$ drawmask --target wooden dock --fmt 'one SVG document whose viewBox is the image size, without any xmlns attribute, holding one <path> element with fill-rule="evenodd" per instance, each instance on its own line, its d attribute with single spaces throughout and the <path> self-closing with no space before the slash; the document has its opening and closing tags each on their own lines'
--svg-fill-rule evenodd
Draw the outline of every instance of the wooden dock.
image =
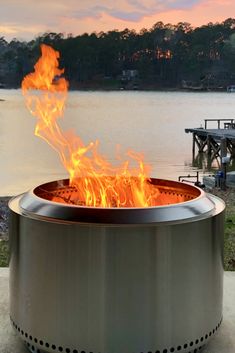
<svg viewBox="0 0 235 353">
<path fill-rule="evenodd" d="M 235 119 L 205 119 L 204 122 L 205 122 L 204 127 L 196 128 L 186 128 L 185 131 L 187 133 L 192 133 L 193 139 L 192 151 L 193 155 L 193 159 L 195 158 L 196 148 L 197 146 L 199 154 L 206 152 L 208 157 L 212 160 L 219 157 L 221 159 L 228 154 L 233 158 L 235 158 Z M 217 128 L 208 128 L 209 123 L 216 122 L 217 124 Z"/>
</svg>

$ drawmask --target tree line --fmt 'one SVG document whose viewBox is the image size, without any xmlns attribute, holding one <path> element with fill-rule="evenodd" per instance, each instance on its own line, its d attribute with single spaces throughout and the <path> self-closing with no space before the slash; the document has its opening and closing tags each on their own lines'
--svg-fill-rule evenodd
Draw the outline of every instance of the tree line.
<svg viewBox="0 0 235 353">
<path fill-rule="evenodd" d="M 149 29 L 144 28 L 138 32 L 127 29 L 121 31 L 117 30 L 90 34 L 86 33 L 77 36 L 48 32 L 43 34 L 28 42 L 15 39 L 9 42 L 0 36 L 0 84 L 4 87 L 19 87 L 24 76 L 33 70 L 34 65 L 40 55 L 40 44 L 44 43 L 50 45 L 61 53 L 60 66 L 65 68 L 65 76 L 69 80 L 71 89 L 96 88 L 113 89 L 117 88 L 156 89 L 168 88 L 223 89 L 230 84 L 235 84 L 235 19 L 230 18 L 220 23 L 212 23 L 194 28 L 189 23 L 181 22 L 175 25 L 158 22 Z"/>
</svg>

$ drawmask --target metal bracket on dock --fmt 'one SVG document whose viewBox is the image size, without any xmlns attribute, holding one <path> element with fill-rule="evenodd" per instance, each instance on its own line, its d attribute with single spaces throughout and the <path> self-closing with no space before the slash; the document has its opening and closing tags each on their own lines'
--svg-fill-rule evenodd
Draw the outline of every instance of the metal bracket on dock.
<svg viewBox="0 0 235 353">
<path fill-rule="evenodd" d="M 196 187 L 197 186 L 201 188 L 203 188 L 206 186 L 200 182 L 199 179 L 199 173 L 197 170 L 196 175 L 189 175 L 191 174 L 180 176 L 178 177 L 178 181 L 185 182 L 193 183 Z M 191 179 L 189 178 L 193 178 L 195 179 L 196 177 L 196 183 L 195 181 L 187 180 L 187 179 Z M 186 179 L 184 179 L 185 177 Z"/>
</svg>

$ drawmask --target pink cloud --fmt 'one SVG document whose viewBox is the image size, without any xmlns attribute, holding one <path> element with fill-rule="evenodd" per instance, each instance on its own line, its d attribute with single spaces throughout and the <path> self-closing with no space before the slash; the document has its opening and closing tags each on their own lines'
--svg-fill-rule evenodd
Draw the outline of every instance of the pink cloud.
<svg viewBox="0 0 235 353">
<path fill-rule="evenodd" d="M 212 22 L 221 22 L 228 18 L 232 17 L 232 14 L 235 14 L 235 2 L 232 0 L 202 0 L 196 5 L 191 9 L 172 10 L 166 11 L 161 13 L 159 17 L 156 13 L 156 15 L 149 16 L 149 18 L 145 21 L 152 22 L 156 18 L 160 18 L 164 22 L 178 23 L 177 22 L 185 21 L 190 23 L 194 26 L 198 26 Z"/>
<path fill-rule="evenodd" d="M 49 31 L 78 34 L 96 31 L 96 32 L 127 28 L 139 30 L 142 28 L 149 28 L 158 21 L 175 24 L 179 22 L 190 22 L 193 26 L 197 26 L 211 22 L 222 21 L 234 15 L 235 13 L 235 0 L 120 0 L 116 2 L 111 2 L 107 0 L 88 0 L 84 1 L 70 0 L 41 0 L 36 6 L 34 0 L 22 0 L 19 4 L 18 0 L 3 1 L 1 4 L 0 19 L 0 36 L 4 34 L 8 40 L 14 37 L 29 39 L 33 38 L 41 32 Z"/>
<path fill-rule="evenodd" d="M 151 28 L 155 22 L 162 21 L 168 23 L 176 24 L 179 22 L 189 22 L 194 26 L 198 26 L 212 22 L 221 22 L 230 17 L 234 13 L 235 15 L 235 1 L 231 0 L 202 0 L 191 8 L 183 9 L 172 9 L 150 14 L 135 22 L 113 17 L 111 15 L 104 12 L 100 14 L 99 22 L 94 21 L 92 18 L 87 18 L 83 19 L 78 22 L 75 18 L 68 18 L 63 20 L 65 27 L 69 28 L 70 32 L 77 33 L 97 31 L 105 31 L 113 29 L 122 29 L 127 28 L 139 30 L 142 28 Z M 79 30 L 74 29 L 79 25 Z"/>
</svg>

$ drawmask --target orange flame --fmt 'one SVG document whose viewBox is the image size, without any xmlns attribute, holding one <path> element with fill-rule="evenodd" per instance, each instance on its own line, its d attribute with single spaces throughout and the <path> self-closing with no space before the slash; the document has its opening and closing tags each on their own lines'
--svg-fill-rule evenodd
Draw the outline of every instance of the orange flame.
<svg viewBox="0 0 235 353">
<path fill-rule="evenodd" d="M 31 114 L 37 117 L 37 124 L 35 130 L 35 135 L 40 137 L 47 141 L 47 143 L 57 151 L 64 166 L 69 173 L 70 177 L 70 185 L 76 188 L 76 200 L 72 200 L 77 204 L 98 207 L 146 207 L 155 205 L 158 192 L 156 188 L 150 182 L 148 176 L 149 166 L 144 164 L 142 155 L 131 151 L 127 153 L 128 159 L 122 162 L 119 167 L 112 166 L 103 156 L 98 153 L 98 141 L 84 145 L 80 138 L 73 133 L 63 132 L 57 123 L 57 119 L 63 115 L 64 108 L 68 89 L 68 82 L 62 77 L 64 70 L 59 69 L 59 53 L 52 48 L 43 44 L 41 47 L 42 55 L 34 67 L 35 71 L 27 75 L 22 82 L 22 90 L 26 100 L 26 104 Z M 130 166 L 134 160 L 136 168 Z"/>
</svg>

